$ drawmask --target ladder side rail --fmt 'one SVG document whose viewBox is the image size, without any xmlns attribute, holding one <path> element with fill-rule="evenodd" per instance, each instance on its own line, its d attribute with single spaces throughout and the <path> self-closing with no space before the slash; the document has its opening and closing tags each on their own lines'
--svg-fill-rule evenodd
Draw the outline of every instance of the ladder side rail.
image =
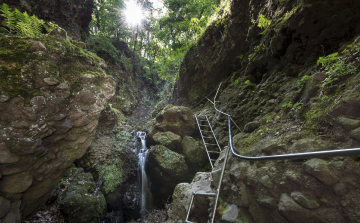
<svg viewBox="0 0 360 223">
<path fill-rule="evenodd" d="M 207 116 L 205 116 L 207 121 L 212 133 L 218 147 L 219 151 L 221 151 L 221 148 L 215 135 L 211 125 L 209 121 Z"/>
<path fill-rule="evenodd" d="M 229 146 L 226 152 L 225 158 L 223 163 L 221 172 L 218 185 L 216 191 L 216 196 L 214 202 L 213 210 L 210 223 L 213 223 L 214 221 L 215 216 L 217 208 L 218 199 L 219 199 L 220 190 L 224 174 L 226 166 L 228 160 L 228 156 L 230 151 L 230 147 Z"/>
<path fill-rule="evenodd" d="M 193 116 L 195 116 L 196 122 L 198 126 L 202 140 L 207 154 L 211 167 L 213 170 L 213 166 L 208 150 L 203 136 L 198 120 L 196 114 Z"/>
</svg>

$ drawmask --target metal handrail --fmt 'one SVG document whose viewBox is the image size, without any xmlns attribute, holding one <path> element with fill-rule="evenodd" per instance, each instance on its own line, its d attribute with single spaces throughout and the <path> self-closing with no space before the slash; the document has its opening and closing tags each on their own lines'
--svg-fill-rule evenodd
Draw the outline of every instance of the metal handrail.
<svg viewBox="0 0 360 223">
<path fill-rule="evenodd" d="M 259 157 L 245 156 L 236 153 L 233 147 L 231 129 L 231 116 L 228 114 L 217 109 L 215 104 L 217 95 L 219 90 L 222 83 L 220 83 L 216 94 L 214 100 L 213 104 L 216 111 L 223 114 L 228 116 L 229 139 L 229 143 L 232 154 L 237 157 L 246 160 L 259 161 L 270 160 L 274 160 L 297 159 L 306 159 L 311 158 L 326 157 L 343 156 L 347 156 L 360 155 L 360 148 L 345 149 L 331 150 L 320 151 L 310 152 L 299 153 L 285 154 L 278 155 L 264 156 Z"/>
</svg>

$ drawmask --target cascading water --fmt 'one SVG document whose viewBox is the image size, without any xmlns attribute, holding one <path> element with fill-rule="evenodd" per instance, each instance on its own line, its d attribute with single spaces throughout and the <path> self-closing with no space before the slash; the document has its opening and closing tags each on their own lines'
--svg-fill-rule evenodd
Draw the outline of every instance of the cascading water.
<svg viewBox="0 0 360 223">
<path fill-rule="evenodd" d="M 145 164 L 148 152 L 148 150 L 146 147 L 146 143 L 145 139 L 146 137 L 146 133 L 144 132 L 137 132 L 137 136 L 141 139 L 141 144 L 142 146 L 139 152 L 138 156 L 139 160 L 138 162 L 139 176 L 141 177 L 140 181 L 141 187 L 141 192 L 140 213 L 142 219 L 145 215 L 146 215 L 149 208 L 151 199 L 151 195 L 149 191 L 149 183 L 145 170 Z"/>
</svg>

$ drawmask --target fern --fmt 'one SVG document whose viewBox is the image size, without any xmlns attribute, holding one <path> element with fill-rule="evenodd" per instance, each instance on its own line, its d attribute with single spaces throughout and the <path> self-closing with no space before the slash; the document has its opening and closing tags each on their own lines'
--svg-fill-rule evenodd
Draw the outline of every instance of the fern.
<svg viewBox="0 0 360 223">
<path fill-rule="evenodd" d="M 3 4 L 0 9 L 0 11 L 4 14 L 0 14 L 2 16 L 7 20 L 9 31 L 3 28 L 2 31 L 6 31 L 12 34 L 15 34 L 26 37 L 35 37 L 42 36 L 42 30 L 44 26 L 47 31 L 49 29 L 45 26 L 45 22 L 41 19 L 39 19 L 34 15 L 30 17 L 27 12 L 22 13 L 17 9 L 16 9 L 12 12 L 10 8 L 7 4 L 3 3 Z"/>
<path fill-rule="evenodd" d="M 13 27 L 14 27 L 16 18 L 15 17 L 14 12 L 12 12 L 10 7 L 6 4 L 4 2 L 0 8 L 0 12 L 3 12 L 0 15 L 4 17 L 7 22 L 7 26 L 8 26 L 10 30 L 9 31 L 3 28 L 1 29 L 6 31 L 12 33 Z"/>
</svg>

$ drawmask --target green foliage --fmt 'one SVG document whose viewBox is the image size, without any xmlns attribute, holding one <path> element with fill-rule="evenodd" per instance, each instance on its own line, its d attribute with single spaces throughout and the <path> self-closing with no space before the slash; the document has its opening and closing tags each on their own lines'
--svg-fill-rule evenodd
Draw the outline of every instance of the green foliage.
<svg viewBox="0 0 360 223">
<path fill-rule="evenodd" d="M 347 75 L 354 74 L 356 73 L 357 69 L 352 63 L 346 63 L 340 56 L 337 52 L 324 57 L 320 57 L 317 62 L 317 65 L 321 65 L 325 69 L 327 78 L 326 79 L 322 85 L 322 87 L 324 87 L 328 85 L 330 85 L 340 77 Z M 349 50 L 344 52 L 345 53 L 349 53 Z"/>
<path fill-rule="evenodd" d="M 1 13 L 2 12 L 1 16 L 4 17 L 7 22 L 7 26 L 10 27 L 8 31 L 3 28 L 0 30 L 10 32 L 8 33 L 12 34 L 17 35 L 25 37 L 39 37 L 43 36 L 42 31 L 42 29 L 46 27 L 45 23 L 42 19 L 38 19 L 35 15 L 31 16 L 28 15 L 27 12 L 22 13 L 17 9 L 11 10 L 9 6 L 6 4 L 4 2 L 0 8 Z"/>
<path fill-rule="evenodd" d="M 105 193 L 107 194 L 115 191 L 116 187 L 120 186 L 123 181 L 122 163 L 120 159 L 116 164 L 114 163 L 109 163 L 103 164 L 96 166 L 100 179 L 101 177 L 104 181 L 103 188 Z"/>
<path fill-rule="evenodd" d="M 257 85 L 253 83 L 249 80 L 246 80 L 244 83 L 246 87 L 252 87 Z"/>
<path fill-rule="evenodd" d="M 119 58 L 120 53 L 111 42 L 109 38 L 105 36 L 101 35 L 92 35 L 91 37 L 86 40 L 87 49 L 92 52 L 96 53 L 100 51 L 104 51 L 110 55 L 116 62 L 120 62 L 120 56 Z"/>
<path fill-rule="evenodd" d="M 92 16 L 92 20 L 90 24 L 90 29 L 93 34 L 98 34 L 110 37 L 114 37 L 119 38 L 124 31 L 124 27 L 123 25 L 124 21 L 124 17 L 121 12 L 125 5 L 123 0 L 98 0 L 94 2 L 94 12 Z"/>
<path fill-rule="evenodd" d="M 337 59 L 338 59 L 338 54 L 337 52 L 332 54 L 331 54 L 325 57 L 319 57 L 319 59 L 317 61 L 317 65 L 326 66 L 330 64 Z"/>
<path fill-rule="evenodd" d="M 308 75 L 304 75 L 299 81 L 298 79 L 297 85 L 298 91 L 296 92 L 300 93 L 302 89 L 305 84 L 310 78 L 310 76 Z"/>
<path fill-rule="evenodd" d="M 257 26 L 262 29 L 264 29 L 264 31 L 260 33 L 263 35 L 265 35 L 267 33 L 270 28 L 271 24 L 271 20 L 266 17 L 263 15 L 258 15 L 258 22 Z"/>
</svg>

